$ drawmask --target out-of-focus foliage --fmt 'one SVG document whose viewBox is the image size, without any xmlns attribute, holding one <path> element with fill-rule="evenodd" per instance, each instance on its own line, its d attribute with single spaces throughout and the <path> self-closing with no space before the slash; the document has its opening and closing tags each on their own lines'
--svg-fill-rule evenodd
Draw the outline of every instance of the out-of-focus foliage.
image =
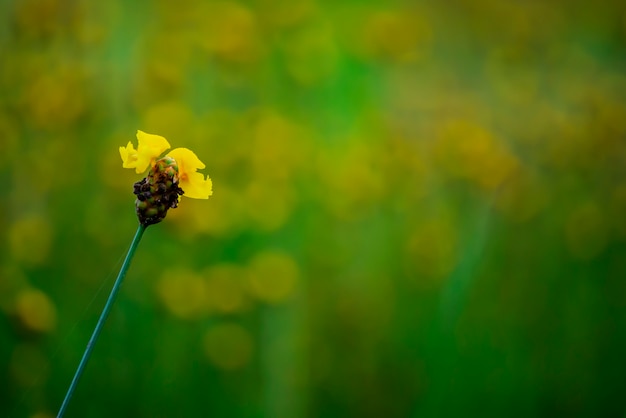
<svg viewBox="0 0 626 418">
<path fill-rule="evenodd" d="M 0 172 L 4 185 L 0 201 L 0 357 L 0 416 L 50 417 L 56 413 L 136 226 L 131 186 L 139 176 L 122 168 L 118 150 L 140 129 L 194 150 L 206 164 L 215 188 L 210 201 L 183 200 L 164 222 L 148 229 L 67 415 L 72 417 L 255 417 L 624 416 L 626 383 L 626 12 L 622 1 L 361 1 L 159 1 L 7 0 L 0 2 Z"/>
</svg>

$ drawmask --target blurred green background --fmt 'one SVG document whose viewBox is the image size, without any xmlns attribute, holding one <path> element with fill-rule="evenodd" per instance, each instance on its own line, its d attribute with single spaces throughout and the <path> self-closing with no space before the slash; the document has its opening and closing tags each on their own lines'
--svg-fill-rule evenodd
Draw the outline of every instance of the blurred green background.
<svg viewBox="0 0 626 418">
<path fill-rule="evenodd" d="M 626 6 L 620 1 L 467 0 L 433 1 L 171 1 L 1 0 L 0 7 L 0 171 L 4 184 L 0 207 L 0 416 L 41 418 L 55 416 L 136 228 L 131 185 L 142 177 L 121 167 L 118 147 L 135 140 L 136 129 L 165 136 L 174 147 L 190 147 L 201 157 L 214 183 L 214 196 L 207 201 L 184 199 L 164 222 L 148 229 L 68 412 L 68 417 L 430 417 L 624 416 L 626 408 Z"/>
</svg>

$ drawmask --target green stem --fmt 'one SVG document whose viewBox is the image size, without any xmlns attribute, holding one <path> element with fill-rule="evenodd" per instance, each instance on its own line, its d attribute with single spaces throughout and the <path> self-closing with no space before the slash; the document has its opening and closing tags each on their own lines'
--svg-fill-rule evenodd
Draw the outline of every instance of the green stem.
<svg viewBox="0 0 626 418">
<path fill-rule="evenodd" d="M 146 226 L 140 224 L 136 232 L 125 259 L 98 321 L 91 337 L 87 345 L 80 362 L 56 418 L 62 418 L 67 408 L 77 384 L 89 359 L 94 346 L 98 338 L 111 309 L 117 294 L 120 288 L 136 249 L 144 233 Z"/>
</svg>

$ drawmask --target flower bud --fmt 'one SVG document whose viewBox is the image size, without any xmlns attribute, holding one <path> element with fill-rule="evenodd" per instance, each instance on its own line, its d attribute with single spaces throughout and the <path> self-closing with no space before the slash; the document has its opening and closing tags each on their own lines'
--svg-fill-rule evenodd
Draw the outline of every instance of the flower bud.
<svg viewBox="0 0 626 418">
<path fill-rule="evenodd" d="M 176 162 L 173 158 L 166 156 L 156 161 L 150 170 L 147 177 L 134 184 L 134 193 L 137 197 L 135 202 L 136 210 L 139 220 L 142 225 L 147 226 L 161 222 L 165 217 L 169 208 L 177 208 L 179 196 L 183 195 L 183 191 L 179 186 L 178 166 Z"/>
</svg>

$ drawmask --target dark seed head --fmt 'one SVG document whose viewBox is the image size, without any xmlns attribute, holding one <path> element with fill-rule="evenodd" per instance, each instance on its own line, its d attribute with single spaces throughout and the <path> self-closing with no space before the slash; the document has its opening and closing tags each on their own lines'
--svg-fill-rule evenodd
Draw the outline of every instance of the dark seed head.
<svg viewBox="0 0 626 418">
<path fill-rule="evenodd" d="M 183 194 L 183 190 L 179 186 L 177 175 L 177 168 L 172 169 L 172 165 L 176 162 L 166 162 L 159 160 L 149 172 L 147 177 L 134 184 L 134 194 L 137 195 L 136 206 L 136 212 L 142 225 L 146 226 L 158 223 L 164 219 L 169 209 L 178 207 L 178 198 Z"/>
</svg>

